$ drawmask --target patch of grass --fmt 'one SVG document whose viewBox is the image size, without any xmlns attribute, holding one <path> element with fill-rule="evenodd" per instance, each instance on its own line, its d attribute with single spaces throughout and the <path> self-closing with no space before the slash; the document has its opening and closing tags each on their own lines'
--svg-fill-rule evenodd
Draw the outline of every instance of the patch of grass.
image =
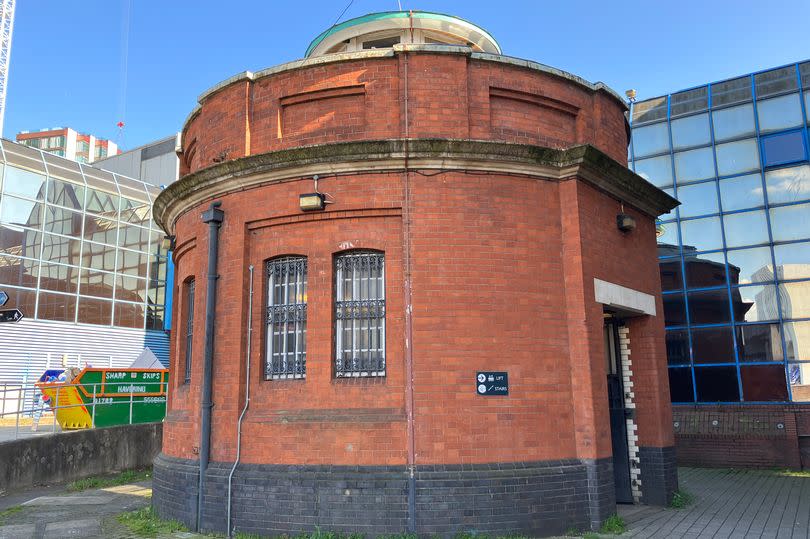
<svg viewBox="0 0 810 539">
<path fill-rule="evenodd" d="M 582 539 L 599 539 L 599 535 L 597 533 L 593 532 L 587 532 L 582 535 Z"/>
<path fill-rule="evenodd" d="M 669 505 L 672 508 L 677 509 L 681 509 L 689 506 L 693 504 L 695 499 L 693 495 L 687 491 L 680 489 L 674 492 L 672 499 Z"/>
<path fill-rule="evenodd" d="M 119 522 L 125 526 L 137 536 L 148 538 L 156 537 L 160 534 L 167 534 L 182 531 L 188 531 L 186 527 L 181 523 L 177 521 L 160 519 L 154 512 L 152 507 L 146 507 L 135 511 L 121 514 L 116 517 Z"/>
<path fill-rule="evenodd" d="M 96 476 L 78 480 L 67 484 L 67 491 L 76 492 L 92 489 L 103 488 L 127 484 L 145 480 L 151 478 L 151 470 L 148 469 L 144 470 L 126 470 L 116 475 L 108 476 Z"/>
<path fill-rule="evenodd" d="M 11 516 L 23 510 L 23 506 L 17 505 L 18 506 L 13 506 L 1 511 L 0 512 L 0 524 L 5 523 L 6 519 Z"/>
<path fill-rule="evenodd" d="M 626 524 L 623 518 L 616 514 L 614 514 L 607 518 L 600 528 L 600 533 L 605 534 L 613 534 L 617 535 L 621 534 L 625 532 L 627 528 Z"/>
<path fill-rule="evenodd" d="M 782 469 L 777 469 L 773 471 L 775 471 L 778 475 L 788 477 L 799 477 L 810 478 L 810 470 L 804 470 L 798 471 L 800 470 Z"/>
</svg>

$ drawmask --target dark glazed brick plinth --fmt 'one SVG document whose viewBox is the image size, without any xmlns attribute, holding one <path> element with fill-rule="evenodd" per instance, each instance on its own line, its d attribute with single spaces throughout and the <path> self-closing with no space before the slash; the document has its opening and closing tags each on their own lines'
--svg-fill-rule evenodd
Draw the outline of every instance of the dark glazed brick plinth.
<svg viewBox="0 0 810 539">
<path fill-rule="evenodd" d="M 641 446 L 639 450 L 639 455 L 641 478 L 642 503 L 650 505 L 658 505 L 665 506 L 669 504 L 673 494 L 678 488 L 677 468 L 675 447 L 647 447 Z"/>
<path fill-rule="evenodd" d="M 596 529 L 615 509 L 611 459 L 416 467 L 415 479 L 416 532 L 422 535 L 452 536 L 459 533 L 542 536 L 559 534 L 571 529 Z M 297 466 L 241 464 L 234 476 L 232 515 L 235 531 L 267 535 L 298 534 L 318 529 L 339 532 L 356 532 L 371 536 L 406 532 L 408 519 L 408 472 L 404 466 Z M 153 504 L 161 518 L 176 519 L 193 528 L 196 520 L 197 462 L 161 455 L 154 461 Z M 204 530 L 226 532 L 227 480 L 232 463 L 213 463 L 208 470 L 202 523 Z"/>
</svg>

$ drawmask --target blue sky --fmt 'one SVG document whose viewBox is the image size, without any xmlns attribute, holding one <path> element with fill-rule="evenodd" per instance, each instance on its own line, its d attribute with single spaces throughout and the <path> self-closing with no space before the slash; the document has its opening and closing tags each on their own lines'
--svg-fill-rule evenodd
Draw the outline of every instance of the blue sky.
<svg viewBox="0 0 810 539">
<path fill-rule="evenodd" d="M 178 131 L 200 93 L 226 77 L 245 70 L 256 70 L 301 57 L 311 39 L 334 22 L 349 0 L 311 0 L 300 2 L 273 0 L 190 1 L 131 0 L 128 67 L 122 70 L 122 31 L 129 0 L 18 0 L 3 135 L 11 139 L 18 131 L 63 126 L 119 140 L 117 121 L 127 122 L 120 140 L 128 149 Z M 498 40 L 505 54 L 534 60 L 571 72 L 592 81 L 602 80 L 619 92 L 635 87 L 641 99 L 765 68 L 810 58 L 810 0 L 785 0 L 768 3 L 746 0 L 696 1 L 544 1 L 502 0 L 496 3 L 473 0 L 402 0 L 403 8 L 436 11 L 458 15 L 483 26 Z M 398 8 L 396 0 L 355 0 L 343 18 Z"/>
</svg>

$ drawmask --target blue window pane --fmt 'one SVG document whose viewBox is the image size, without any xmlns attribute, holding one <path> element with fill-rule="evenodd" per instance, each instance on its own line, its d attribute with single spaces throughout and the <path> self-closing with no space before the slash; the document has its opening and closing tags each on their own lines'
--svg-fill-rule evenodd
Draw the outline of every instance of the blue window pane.
<svg viewBox="0 0 810 539">
<path fill-rule="evenodd" d="M 668 330 L 666 333 L 666 341 L 668 365 L 689 365 L 690 361 L 689 351 L 688 330 Z"/>
<path fill-rule="evenodd" d="M 810 301 L 806 301 L 810 294 L 810 281 L 801 281 L 797 282 L 789 282 L 778 285 L 781 302 L 781 311 L 784 319 L 805 318 L 810 318 Z"/>
<path fill-rule="evenodd" d="M 808 124 L 810 124 L 810 91 L 809 91 L 804 92 L 805 107 L 805 111 L 806 111 L 808 116 L 807 121 Z"/>
<path fill-rule="evenodd" d="M 788 398 L 784 365 L 780 364 L 776 365 L 753 365 L 741 367 L 741 377 L 743 389 L 743 394 L 745 401 L 752 402 L 762 402 L 766 401 L 777 402 L 785 402 Z"/>
<path fill-rule="evenodd" d="M 783 133 L 762 138 L 763 161 L 766 166 L 776 165 L 804 160 L 805 156 L 804 136 L 800 130 L 787 133 Z"/>
<path fill-rule="evenodd" d="M 696 254 L 684 251 L 684 262 L 687 287 L 692 289 L 724 286 L 727 280 L 726 277 L 725 258 L 722 252 L 706 253 Z"/>
<path fill-rule="evenodd" d="M 679 207 L 680 217 L 689 217 L 712 214 L 719 211 L 717 199 L 716 183 L 713 181 L 680 187 L 676 196 L 681 203 Z"/>
<path fill-rule="evenodd" d="M 788 365 L 788 377 L 791 389 L 792 399 L 793 402 L 810 402 L 810 363 L 794 363 Z"/>
<path fill-rule="evenodd" d="M 771 254 L 769 246 L 750 249 L 732 250 L 727 252 L 731 284 L 749 284 L 761 282 L 773 282 L 773 276 Z"/>
<path fill-rule="evenodd" d="M 718 174 L 721 176 L 733 175 L 758 169 L 760 165 L 757 144 L 755 139 L 748 139 L 740 141 L 716 145 L 716 151 Z"/>
<path fill-rule="evenodd" d="M 759 127 L 761 132 L 781 130 L 800 125 L 803 123 L 800 98 L 798 93 L 760 101 L 757 104 L 757 113 L 759 121 Z"/>
<path fill-rule="evenodd" d="M 800 322 L 790 322 L 784 323 L 784 335 L 786 343 L 786 354 L 788 361 L 794 362 L 797 361 L 810 361 L 810 321 L 802 321 Z M 810 384 L 810 370 L 807 371 L 808 376 L 805 380 L 804 384 Z"/>
<path fill-rule="evenodd" d="M 762 179 L 759 174 L 752 174 L 733 178 L 723 179 L 719 181 L 721 201 L 724 211 L 732 211 L 764 206 Z"/>
<path fill-rule="evenodd" d="M 781 338 L 778 323 L 770 324 L 740 325 L 736 330 L 738 354 L 741 362 L 764 361 L 783 361 Z"/>
<path fill-rule="evenodd" d="M 753 105 L 749 103 L 744 105 L 713 111 L 713 122 L 715 141 L 722 141 L 755 134 L 755 126 L 753 109 Z"/>
<path fill-rule="evenodd" d="M 695 364 L 704 363 L 734 363 L 735 359 L 733 333 L 731 327 L 714 327 L 710 328 L 692 328 L 692 338 L 693 360 Z"/>
<path fill-rule="evenodd" d="M 5 195 L 0 198 L 0 221 L 14 225 L 21 225 L 33 228 L 39 228 L 42 222 L 44 205 L 41 203 L 18 198 L 9 195 Z"/>
<path fill-rule="evenodd" d="M 710 134 L 708 114 L 701 114 L 671 121 L 671 127 L 673 148 L 677 150 L 685 148 L 709 144 L 711 139 Z"/>
<path fill-rule="evenodd" d="M 10 166 L 6 166 L 5 171 L 5 178 L 3 184 L 3 192 L 6 194 L 12 194 L 38 200 L 43 200 L 45 195 L 45 187 L 46 177 L 38 173 Z"/>
<path fill-rule="evenodd" d="M 734 312 L 735 320 L 739 322 L 743 321 L 750 322 L 778 320 L 778 312 L 776 296 L 776 286 L 772 285 L 757 285 L 755 286 L 745 286 L 732 289 L 732 307 Z"/>
<path fill-rule="evenodd" d="M 691 368 L 686 367 L 684 368 L 671 368 L 668 370 L 669 376 L 670 397 L 672 402 L 694 402 L 693 383 Z"/>
<path fill-rule="evenodd" d="M 669 155 L 635 161 L 635 172 L 654 185 L 661 187 L 672 186 L 672 173 L 671 160 Z"/>
<path fill-rule="evenodd" d="M 730 322 L 731 316 L 729 308 L 729 298 L 727 289 L 724 287 L 718 289 L 692 292 L 688 292 L 687 296 L 689 305 L 688 308 L 691 324 L 717 324 Z"/>
<path fill-rule="evenodd" d="M 683 285 L 681 266 L 681 259 L 678 257 L 674 258 L 660 259 L 659 266 L 661 282 L 663 291 L 676 290 L 681 289 Z"/>
<path fill-rule="evenodd" d="M 773 240 L 776 242 L 806 239 L 810 238 L 810 204 L 800 204 L 796 205 L 774 208 L 770 209 L 770 215 Z"/>
<path fill-rule="evenodd" d="M 680 184 L 687 182 L 710 178 L 715 176 L 714 165 L 714 160 L 712 148 L 708 147 L 684 152 L 675 153 L 675 169 L 677 182 Z"/>
<path fill-rule="evenodd" d="M 725 232 L 726 246 L 730 248 L 751 245 L 764 244 L 769 242 L 767 222 L 764 211 L 758 209 L 757 211 L 726 215 L 723 217 Z"/>
<path fill-rule="evenodd" d="M 737 372 L 735 367 L 700 367 L 694 369 L 695 373 L 696 387 L 699 402 L 736 402 L 740 400 Z"/>
<path fill-rule="evenodd" d="M 767 171 L 765 174 L 766 188 L 770 204 L 797 202 L 803 200 L 810 199 L 810 166 L 804 165 L 803 166 L 793 167 Z"/>
<path fill-rule="evenodd" d="M 810 242 L 801 242 L 774 246 L 774 253 L 778 279 L 799 279 L 810 278 Z"/>
<path fill-rule="evenodd" d="M 669 135 L 666 122 L 665 122 L 642 127 L 634 128 L 632 136 L 634 153 L 636 159 L 646 156 L 669 151 Z"/>
<path fill-rule="evenodd" d="M 665 325 L 668 326 L 681 326 L 686 325 L 686 310 L 683 293 L 676 293 L 672 294 L 665 294 L 662 296 L 663 302 Z"/>
<path fill-rule="evenodd" d="M 722 235 L 719 217 L 706 218 L 682 221 L 681 225 L 682 243 L 684 251 L 690 250 L 697 251 L 703 251 L 714 250 L 722 248 Z"/>
<path fill-rule="evenodd" d="M 658 244 L 678 246 L 678 226 L 676 221 L 665 223 L 656 223 L 657 240 Z"/>
</svg>

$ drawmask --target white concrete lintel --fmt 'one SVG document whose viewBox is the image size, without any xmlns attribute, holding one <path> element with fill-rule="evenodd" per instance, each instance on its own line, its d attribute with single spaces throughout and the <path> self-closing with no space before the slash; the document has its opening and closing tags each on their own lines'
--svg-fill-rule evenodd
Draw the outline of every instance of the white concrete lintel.
<svg viewBox="0 0 810 539">
<path fill-rule="evenodd" d="M 599 279 L 595 278 L 594 282 L 595 298 L 597 302 L 615 308 L 628 314 L 648 315 L 655 316 L 656 314 L 655 299 L 653 295 L 648 294 L 626 287 Z"/>
</svg>

